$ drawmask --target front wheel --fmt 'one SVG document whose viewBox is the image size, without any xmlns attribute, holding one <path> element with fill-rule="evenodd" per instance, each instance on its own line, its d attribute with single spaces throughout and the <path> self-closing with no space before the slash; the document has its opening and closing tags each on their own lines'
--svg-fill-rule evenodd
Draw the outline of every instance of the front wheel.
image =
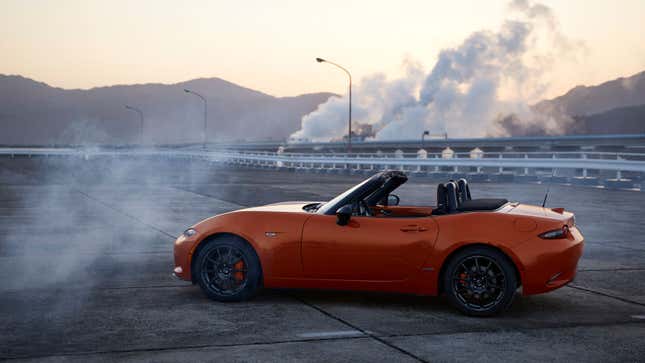
<svg viewBox="0 0 645 363">
<path fill-rule="evenodd" d="M 206 295 L 213 300 L 226 302 L 247 300 L 255 295 L 260 288 L 261 270 L 258 256 L 249 244 L 242 240 L 231 238 L 219 238 L 209 242 L 200 250 L 195 262 L 195 274 L 197 282 Z"/>
<path fill-rule="evenodd" d="M 494 249 L 483 247 L 471 247 L 458 252 L 448 263 L 442 276 L 444 290 L 452 304 L 464 314 L 474 316 L 491 316 L 502 312 L 509 308 L 515 298 L 517 286 L 517 278 L 511 261 L 502 253 Z"/>
</svg>

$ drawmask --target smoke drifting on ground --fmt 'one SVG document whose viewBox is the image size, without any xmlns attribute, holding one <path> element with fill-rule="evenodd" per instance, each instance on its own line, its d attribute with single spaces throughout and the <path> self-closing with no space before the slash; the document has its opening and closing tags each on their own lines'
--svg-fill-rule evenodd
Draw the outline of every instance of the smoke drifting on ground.
<svg viewBox="0 0 645 363">
<path fill-rule="evenodd" d="M 569 40 L 560 32 L 558 22 L 550 8 L 524 0 L 515 0 L 508 5 L 508 16 L 498 31 L 476 31 L 456 47 L 442 50 L 435 65 L 428 74 L 420 64 L 408 60 L 404 63 L 406 77 L 389 81 L 382 73 L 367 77 L 355 88 L 352 108 L 354 124 L 372 124 L 376 139 L 404 139 L 417 138 L 426 130 L 435 133 L 447 132 L 450 137 L 504 136 L 510 132 L 505 126 L 511 124 L 517 127 L 538 127 L 548 134 L 559 134 L 563 129 L 568 117 L 552 114 L 538 114 L 528 105 L 539 99 L 549 86 L 547 70 L 559 59 L 570 57 L 580 50 L 581 45 Z M 301 129 L 291 136 L 295 139 L 308 139 L 314 141 L 325 141 L 342 138 L 346 133 L 347 111 L 347 96 L 340 98 L 334 97 L 303 118 Z"/>
<path fill-rule="evenodd" d="M 3 223 L 3 233 L 0 239 L 0 250 L 5 266 L 0 275 L 6 283 L 1 290 L 13 290 L 78 287 L 72 298 L 63 296 L 53 309 L 69 310 L 71 300 L 78 304 L 92 288 L 98 286 L 107 287 L 135 283 L 137 275 L 126 276 L 121 271 L 134 267 L 123 264 L 129 254 L 159 259 L 160 255 L 168 259 L 162 275 L 167 276 L 172 267 L 172 241 L 186 228 L 204 218 L 237 207 L 223 202 L 216 204 L 194 205 L 189 202 L 198 196 L 184 190 L 191 186 L 204 185 L 215 179 L 219 166 L 206 161 L 133 159 L 129 157 L 93 156 L 89 148 L 88 157 L 0 159 L 0 174 L 11 182 L 0 185 L 0 198 L 3 202 L 2 215 L 15 223 Z M 181 195 L 187 203 L 177 203 L 166 194 Z"/>
</svg>

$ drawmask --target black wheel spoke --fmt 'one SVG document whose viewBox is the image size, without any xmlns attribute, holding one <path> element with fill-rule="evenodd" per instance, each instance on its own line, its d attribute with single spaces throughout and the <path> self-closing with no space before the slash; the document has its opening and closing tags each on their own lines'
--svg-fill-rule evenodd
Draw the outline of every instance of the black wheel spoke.
<svg viewBox="0 0 645 363">
<path fill-rule="evenodd" d="M 221 255 L 219 251 L 219 248 L 217 248 L 216 247 L 215 252 L 217 256 L 216 257 L 216 261 L 218 261 L 218 264 L 221 258 Z"/>
<path fill-rule="evenodd" d="M 483 311 L 493 306 L 501 300 L 504 294 L 503 283 L 505 280 L 505 275 L 499 264 L 491 257 L 479 255 L 465 257 L 459 264 L 452 277 L 453 283 L 453 290 L 457 299 L 470 308 L 477 311 Z"/>
<path fill-rule="evenodd" d="M 226 262 L 229 263 L 231 262 L 232 256 L 232 248 L 229 247 L 228 250 L 226 257 Z"/>
<path fill-rule="evenodd" d="M 202 260 L 201 264 L 202 270 L 201 275 L 208 288 L 219 295 L 233 295 L 244 289 L 247 283 L 247 268 L 248 264 L 242 251 L 235 247 L 226 245 L 224 246 L 218 246 L 208 251 Z"/>
</svg>

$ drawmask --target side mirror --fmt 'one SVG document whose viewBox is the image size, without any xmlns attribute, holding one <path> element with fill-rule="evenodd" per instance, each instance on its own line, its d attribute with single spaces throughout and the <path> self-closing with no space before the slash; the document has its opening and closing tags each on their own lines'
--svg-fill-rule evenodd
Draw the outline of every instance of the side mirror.
<svg viewBox="0 0 645 363">
<path fill-rule="evenodd" d="M 350 219 L 352 215 L 352 207 L 350 203 L 339 208 L 336 212 L 337 220 L 337 224 L 341 226 L 344 226 L 348 224 Z"/>
<path fill-rule="evenodd" d="M 394 194 L 389 194 L 387 198 L 387 205 L 390 206 L 398 206 L 400 201 L 400 197 Z"/>
</svg>

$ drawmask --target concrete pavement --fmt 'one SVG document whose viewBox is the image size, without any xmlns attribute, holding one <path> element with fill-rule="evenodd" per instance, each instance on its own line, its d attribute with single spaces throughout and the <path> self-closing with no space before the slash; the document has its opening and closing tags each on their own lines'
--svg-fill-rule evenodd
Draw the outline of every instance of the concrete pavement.
<svg viewBox="0 0 645 363">
<path fill-rule="evenodd" d="M 271 290 L 265 291 L 252 301 L 226 304 L 209 301 L 196 286 L 171 279 L 173 238 L 198 220 L 247 205 L 297 199 L 326 200 L 361 179 L 355 176 L 298 174 L 251 170 L 234 170 L 193 162 L 182 163 L 125 161 L 91 165 L 51 160 L 1 159 L 0 170 L 0 359 L 19 361 L 301 361 L 342 362 L 495 360 L 510 361 L 638 361 L 645 356 L 645 233 L 641 214 L 645 200 L 645 193 L 562 186 L 552 186 L 549 206 L 564 206 L 574 211 L 587 241 L 577 280 L 571 285 L 548 294 L 519 298 L 508 313 L 494 318 L 480 319 L 461 316 L 441 298 L 369 293 Z M 541 204 L 544 185 L 476 184 L 471 186 L 474 196 L 501 196 L 528 203 Z M 434 181 L 412 180 L 399 193 L 403 203 L 434 204 Z"/>
</svg>

